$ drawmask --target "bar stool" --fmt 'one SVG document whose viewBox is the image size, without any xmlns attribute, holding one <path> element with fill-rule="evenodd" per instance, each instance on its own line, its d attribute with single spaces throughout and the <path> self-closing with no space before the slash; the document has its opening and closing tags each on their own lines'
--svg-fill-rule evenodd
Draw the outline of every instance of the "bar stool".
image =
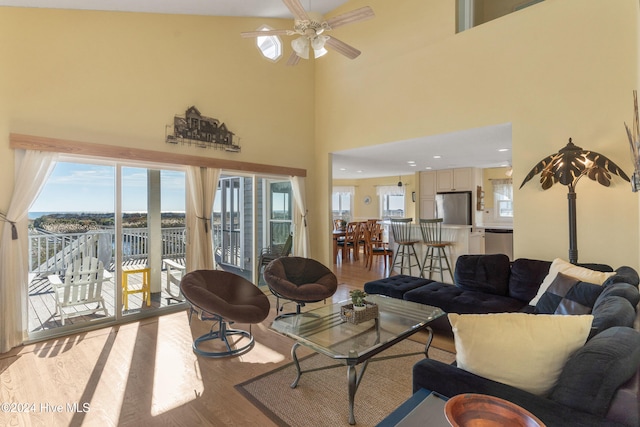
<svg viewBox="0 0 640 427">
<path fill-rule="evenodd" d="M 444 282 L 444 271 L 448 271 L 453 279 L 453 274 L 446 253 L 446 247 L 451 245 L 452 242 L 442 241 L 442 217 L 435 219 L 420 219 L 420 228 L 422 233 L 423 243 L 427 246 L 420 276 L 424 278 L 424 272 L 429 271 L 429 280 L 434 272 L 439 272 L 441 277 L 441 282 Z M 446 267 L 443 267 L 442 260 L 444 259 Z M 430 263 L 427 265 L 427 260 Z"/>
<path fill-rule="evenodd" d="M 417 266 L 420 270 L 420 264 L 414 245 L 420 242 L 412 237 L 412 228 L 411 226 L 412 218 L 390 218 L 393 238 L 395 242 L 398 246 L 395 253 L 391 269 L 393 270 L 395 267 L 399 265 L 401 274 L 404 274 L 404 268 L 408 269 L 408 275 L 411 275 L 411 268 Z M 417 264 L 411 264 L 411 255 L 415 260 Z M 400 257 L 399 264 L 398 261 L 398 257 Z"/>
</svg>

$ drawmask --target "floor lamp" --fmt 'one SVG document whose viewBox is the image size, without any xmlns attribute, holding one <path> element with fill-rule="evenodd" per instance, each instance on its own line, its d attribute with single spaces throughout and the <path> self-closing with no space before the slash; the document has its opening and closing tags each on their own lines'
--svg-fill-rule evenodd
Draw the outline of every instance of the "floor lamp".
<svg viewBox="0 0 640 427">
<path fill-rule="evenodd" d="M 569 241 L 569 261 L 576 265 L 578 258 L 576 216 L 576 196 L 575 188 L 581 177 L 586 176 L 606 187 L 610 186 L 612 174 L 617 175 L 629 182 L 629 177 L 612 161 L 605 156 L 593 151 L 585 150 L 573 144 L 570 137 L 568 144 L 556 153 L 544 158 L 530 171 L 521 184 L 520 189 L 537 174 L 541 174 L 540 181 L 543 191 L 551 188 L 556 182 L 568 187 Z"/>
</svg>

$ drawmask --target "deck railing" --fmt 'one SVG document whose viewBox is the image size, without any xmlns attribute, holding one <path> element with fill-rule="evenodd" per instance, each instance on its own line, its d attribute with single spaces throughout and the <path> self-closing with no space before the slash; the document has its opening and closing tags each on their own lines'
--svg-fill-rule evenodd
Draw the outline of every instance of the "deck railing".
<svg viewBox="0 0 640 427">
<path fill-rule="evenodd" d="M 64 271 L 70 261 L 81 255 L 96 257 L 102 261 L 105 266 L 110 265 L 114 262 L 115 252 L 115 231 L 110 229 L 79 233 L 49 233 L 31 229 L 29 236 L 29 273 L 44 274 L 56 273 Z M 148 257 L 148 230 L 144 228 L 124 228 L 123 233 L 123 261 L 142 259 Z M 161 228 L 162 246 L 162 258 L 184 258 L 186 253 L 186 227 L 181 227 Z"/>
</svg>

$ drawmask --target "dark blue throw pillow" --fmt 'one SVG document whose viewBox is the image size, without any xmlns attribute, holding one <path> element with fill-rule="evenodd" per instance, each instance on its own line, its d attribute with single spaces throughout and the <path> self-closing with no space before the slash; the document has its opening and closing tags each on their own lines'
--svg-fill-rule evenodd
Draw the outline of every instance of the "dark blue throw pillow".
<svg viewBox="0 0 640 427">
<path fill-rule="evenodd" d="M 535 308 L 535 313 L 542 314 L 552 314 L 571 315 L 590 314 L 595 303 L 598 297 L 603 290 L 602 286 L 584 282 L 559 272 L 547 290 L 538 301 Z"/>
</svg>

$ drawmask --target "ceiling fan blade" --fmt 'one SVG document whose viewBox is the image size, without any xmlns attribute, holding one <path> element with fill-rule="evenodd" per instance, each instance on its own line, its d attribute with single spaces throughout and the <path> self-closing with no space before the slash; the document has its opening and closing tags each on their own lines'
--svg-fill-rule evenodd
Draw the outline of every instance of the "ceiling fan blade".
<svg viewBox="0 0 640 427">
<path fill-rule="evenodd" d="M 282 0 L 285 5 L 291 12 L 294 16 L 295 19 L 300 20 L 309 20 L 309 16 L 308 16 L 307 12 L 301 4 L 299 0 Z"/>
<path fill-rule="evenodd" d="M 283 29 L 281 30 L 273 30 L 255 31 L 251 31 L 243 32 L 242 31 L 241 36 L 245 38 L 256 37 L 275 35 L 287 35 L 287 34 L 292 31 Z"/>
<path fill-rule="evenodd" d="M 354 59 L 360 55 L 361 51 L 351 46 L 332 36 L 326 41 L 325 46 L 326 46 L 340 53 L 350 59 Z"/>
<path fill-rule="evenodd" d="M 325 22 L 333 29 L 341 26 L 366 20 L 376 17 L 371 7 L 366 6 L 361 8 L 353 10 L 329 19 Z"/>
<path fill-rule="evenodd" d="M 290 57 L 289 57 L 287 62 L 286 65 L 289 66 L 293 66 L 297 65 L 300 60 L 300 57 L 294 52 L 293 51 Z"/>
</svg>

